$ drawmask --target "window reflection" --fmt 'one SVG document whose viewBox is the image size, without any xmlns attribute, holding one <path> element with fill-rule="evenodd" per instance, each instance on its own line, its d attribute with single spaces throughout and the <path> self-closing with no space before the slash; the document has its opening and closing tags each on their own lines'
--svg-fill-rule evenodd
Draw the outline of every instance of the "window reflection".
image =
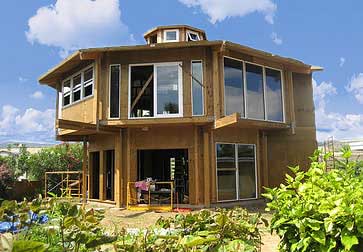
<svg viewBox="0 0 363 252">
<path fill-rule="evenodd" d="M 283 112 L 282 95 L 281 72 L 273 69 L 266 68 L 265 73 L 266 71 L 266 100 L 267 114 L 267 118 L 268 120 L 277 121 L 283 121 Z"/>
<path fill-rule="evenodd" d="M 243 92 L 244 94 L 243 85 L 243 64 L 242 62 L 227 58 L 224 58 L 224 66 L 225 96 L 225 110 L 226 116 L 237 112 L 244 116 L 244 97 Z"/>
<path fill-rule="evenodd" d="M 250 64 L 246 64 L 246 68 L 247 102 L 247 117 L 254 119 L 265 119 L 264 113 L 263 80 L 263 70 L 261 66 Z"/>
</svg>

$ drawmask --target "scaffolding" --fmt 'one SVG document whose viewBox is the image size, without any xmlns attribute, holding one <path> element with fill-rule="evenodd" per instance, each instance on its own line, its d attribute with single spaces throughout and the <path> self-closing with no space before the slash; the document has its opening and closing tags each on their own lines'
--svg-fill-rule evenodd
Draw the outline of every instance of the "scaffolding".
<svg viewBox="0 0 363 252">
<path fill-rule="evenodd" d="M 335 160 L 336 162 L 335 156 L 335 152 L 334 139 L 332 136 L 327 139 L 327 140 L 324 141 L 323 150 L 324 155 L 330 153 L 331 153 L 331 156 L 328 158 L 324 159 L 324 160 L 326 164 L 326 170 L 328 171 L 332 169 L 335 169 Z"/>
<path fill-rule="evenodd" d="M 81 199 L 82 195 L 82 182 L 83 178 L 82 175 L 82 171 L 54 171 L 50 172 L 45 172 L 45 198 L 47 198 L 49 193 L 52 193 L 61 197 L 72 198 L 76 198 Z"/>
</svg>

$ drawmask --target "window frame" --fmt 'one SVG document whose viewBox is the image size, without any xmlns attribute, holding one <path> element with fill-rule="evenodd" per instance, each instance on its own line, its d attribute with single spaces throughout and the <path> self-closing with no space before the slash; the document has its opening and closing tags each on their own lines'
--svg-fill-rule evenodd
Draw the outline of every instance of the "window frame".
<svg viewBox="0 0 363 252">
<path fill-rule="evenodd" d="M 193 31 L 189 30 L 187 30 L 186 33 L 186 39 L 187 37 L 186 41 L 191 42 L 199 41 L 201 40 L 198 32 Z M 192 39 L 190 36 L 190 34 L 196 35 L 198 39 L 196 40 Z"/>
<path fill-rule="evenodd" d="M 149 63 L 145 63 L 129 64 L 128 75 L 128 119 L 134 120 L 135 119 L 144 119 L 167 118 L 180 118 L 184 116 L 183 109 L 183 78 L 182 61 L 178 62 L 167 62 Z M 153 66 L 153 75 L 154 73 L 153 80 L 153 117 L 131 117 L 131 68 L 134 66 Z M 179 114 L 157 114 L 157 73 L 156 68 L 159 66 L 171 66 L 175 64 L 178 68 L 178 108 Z"/>
<path fill-rule="evenodd" d="M 234 143 L 232 142 L 215 142 L 215 168 L 216 166 L 215 172 L 216 182 L 215 180 L 216 186 L 216 193 L 217 203 L 228 202 L 245 201 L 250 200 L 254 200 L 258 199 L 259 194 L 258 193 L 258 176 L 259 174 L 257 168 L 257 144 Z M 255 190 L 256 192 L 255 197 L 249 198 L 245 198 L 241 199 L 239 198 L 240 194 L 239 189 L 239 174 L 238 153 L 238 146 L 242 146 L 254 146 L 254 152 L 255 184 Z M 236 177 L 236 199 L 226 200 L 219 200 L 218 197 L 218 171 L 234 171 L 235 169 Z M 218 170 L 217 161 L 218 156 L 217 155 L 217 145 L 220 144 L 227 144 L 234 145 L 235 155 L 235 163 L 236 167 L 234 168 L 225 168 Z"/>
<path fill-rule="evenodd" d="M 179 29 L 167 29 L 163 31 L 164 38 L 163 36 L 164 43 L 165 42 L 179 42 L 180 40 L 180 33 Z M 167 37 L 167 33 L 170 32 L 176 32 L 176 39 L 174 40 L 168 40 Z"/>
<path fill-rule="evenodd" d="M 285 87 L 283 75 L 283 70 L 281 69 L 276 68 L 244 60 L 225 55 L 222 57 L 242 62 L 243 66 L 243 78 L 244 84 L 243 82 L 244 98 L 244 112 L 245 110 L 244 116 L 240 115 L 242 119 L 247 119 L 251 120 L 271 122 L 278 123 L 286 123 L 285 106 Z M 263 77 L 263 92 L 264 112 L 264 119 L 261 119 L 249 118 L 247 114 L 247 87 L 246 68 L 246 64 L 250 64 L 255 65 L 262 67 Z M 266 106 L 266 74 L 265 69 L 267 68 L 273 70 L 279 71 L 281 76 L 281 86 L 282 108 L 282 115 L 283 119 L 282 121 L 268 120 L 268 118 Z M 225 100 L 226 102 L 225 95 L 225 84 L 223 79 L 224 105 L 224 115 L 227 116 L 226 111 Z M 223 77 L 224 75 L 224 63 L 222 69 Z"/>
<path fill-rule="evenodd" d="M 193 73 L 193 62 L 200 62 L 202 66 L 202 79 L 201 84 L 202 82 L 203 86 L 201 86 L 202 90 L 202 114 L 194 114 L 193 103 L 193 78 L 194 77 L 190 76 L 191 80 L 191 99 L 192 115 L 193 117 L 204 116 L 205 116 L 205 96 L 204 91 L 205 93 L 204 82 L 204 64 L 203 60 L 199 59 L 201 60 L 191 60 L 191 62 L 190 66 L 191 70 L 190 69 L 191 76 Z"/>
<path fill-rule="evenodd" d="M 95 67 L 91 66 L 90 67 L 85 69 L 82 73 L 83 79 L 83 84 L 82 88 L 83 92 L 83 99 L 93 96 L 94 90 L 94 83 L 95 75 L 94 68 Z M 91 79 L 86 82 L 84 80 L 84 73 L 88 71 L 88 70 L 92 69 L 92 79 Z M 92 85 L 91 94 L 87 96 L 85 96 L 85 88 L 91 85 Z"/>
<path fill-rule="evenodd" d="M 61 105 L 62 103 L 62 109 L 67 108 L 88 99 L 92 98 L 94 95 L 94 88 L 95 74 L 94 63 L 88 65 L 80 70 L 63 79 L 62 82 L 62 100 Z M 93 73 L 92 79 L 93 80 L 88 82 L 87 81 L 86 86 L 92 85 L 92 94 L 88 96 L 84 97 L 84 72 L 92 68 Z M 81 95 L 79 100 L 73 102 L 73 95 L 74 91 L 73 84 L 73 78 L 81 73 L 81 82 L 80 87 Z M 64 91 L 63 93 L 64 87 L 64 83 L 68 81 L 70 81 L 70 103 L 66 105 L 64 105 Z M 77 90 L 78 92 L 78 86 L 77 88 L 76 92 Z"/>
<path fill-rule="evenodd" d="M 120 102 L 121 104 L 121 64 L 110 64 L 109 67 L 108 84 L 109 94 L 108 99 L 108 118 L 111 119 L 120 119 L 121 117 Z M 118 66 L 119 68 L 119 95 L 118 93 L 119 100 L 118 113 L 118 117 L 111 117 L 111 70 L 113 66 Z"/>
</svg>

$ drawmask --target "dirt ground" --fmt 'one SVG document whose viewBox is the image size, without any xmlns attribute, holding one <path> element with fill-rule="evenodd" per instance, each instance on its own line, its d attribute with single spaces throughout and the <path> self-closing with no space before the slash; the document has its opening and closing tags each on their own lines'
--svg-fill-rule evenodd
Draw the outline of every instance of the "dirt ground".
<svg viewBox="0 0 363 252">
<path fill-rule="evenodd" d="M 124 209 L 110 208 L 101 204 L 96 204 L 92 203 L 91 207 L 97 207 L 106 209 L 105 215 L 105 219 L 101 223 L 106 227 L 114 230 L 120 227 L 131 228 L 140 228 L 147 227 L 155 223 L 158 218 L 162 217 L 171 217 L 176 215 L 178 213 L 172 212 L 168 212 L 160 213 L 152 211 L 131 211 Z M 262 252 L 277 252 L 278 237 L 275 235 L 271 235 L 267 228 L 262 227 L 262 241 L 263 243 L 262 248 Z M 262 214 L 265 219 L 270 220 L 271 215 L 263 212 Z M 259 209 L 253 209 L 252 212 L 259 211 Z"/>
</svg>

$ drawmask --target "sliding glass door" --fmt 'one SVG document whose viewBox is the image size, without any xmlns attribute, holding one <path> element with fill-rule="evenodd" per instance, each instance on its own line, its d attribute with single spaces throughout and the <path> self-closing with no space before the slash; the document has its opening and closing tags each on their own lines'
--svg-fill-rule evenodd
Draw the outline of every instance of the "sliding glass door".
<svg viewBox="0 0 363 252">
<path fill-rule="evenodd" d="M 247 144 L 239 144 L 219 143 L 216 145 L 217 165 L 217 191 L 218 201 L 226 201 L 248 199 L 252 199 L 257 197 L 256 184 L 256 156 L 255 145 Z"/>
</svg>

